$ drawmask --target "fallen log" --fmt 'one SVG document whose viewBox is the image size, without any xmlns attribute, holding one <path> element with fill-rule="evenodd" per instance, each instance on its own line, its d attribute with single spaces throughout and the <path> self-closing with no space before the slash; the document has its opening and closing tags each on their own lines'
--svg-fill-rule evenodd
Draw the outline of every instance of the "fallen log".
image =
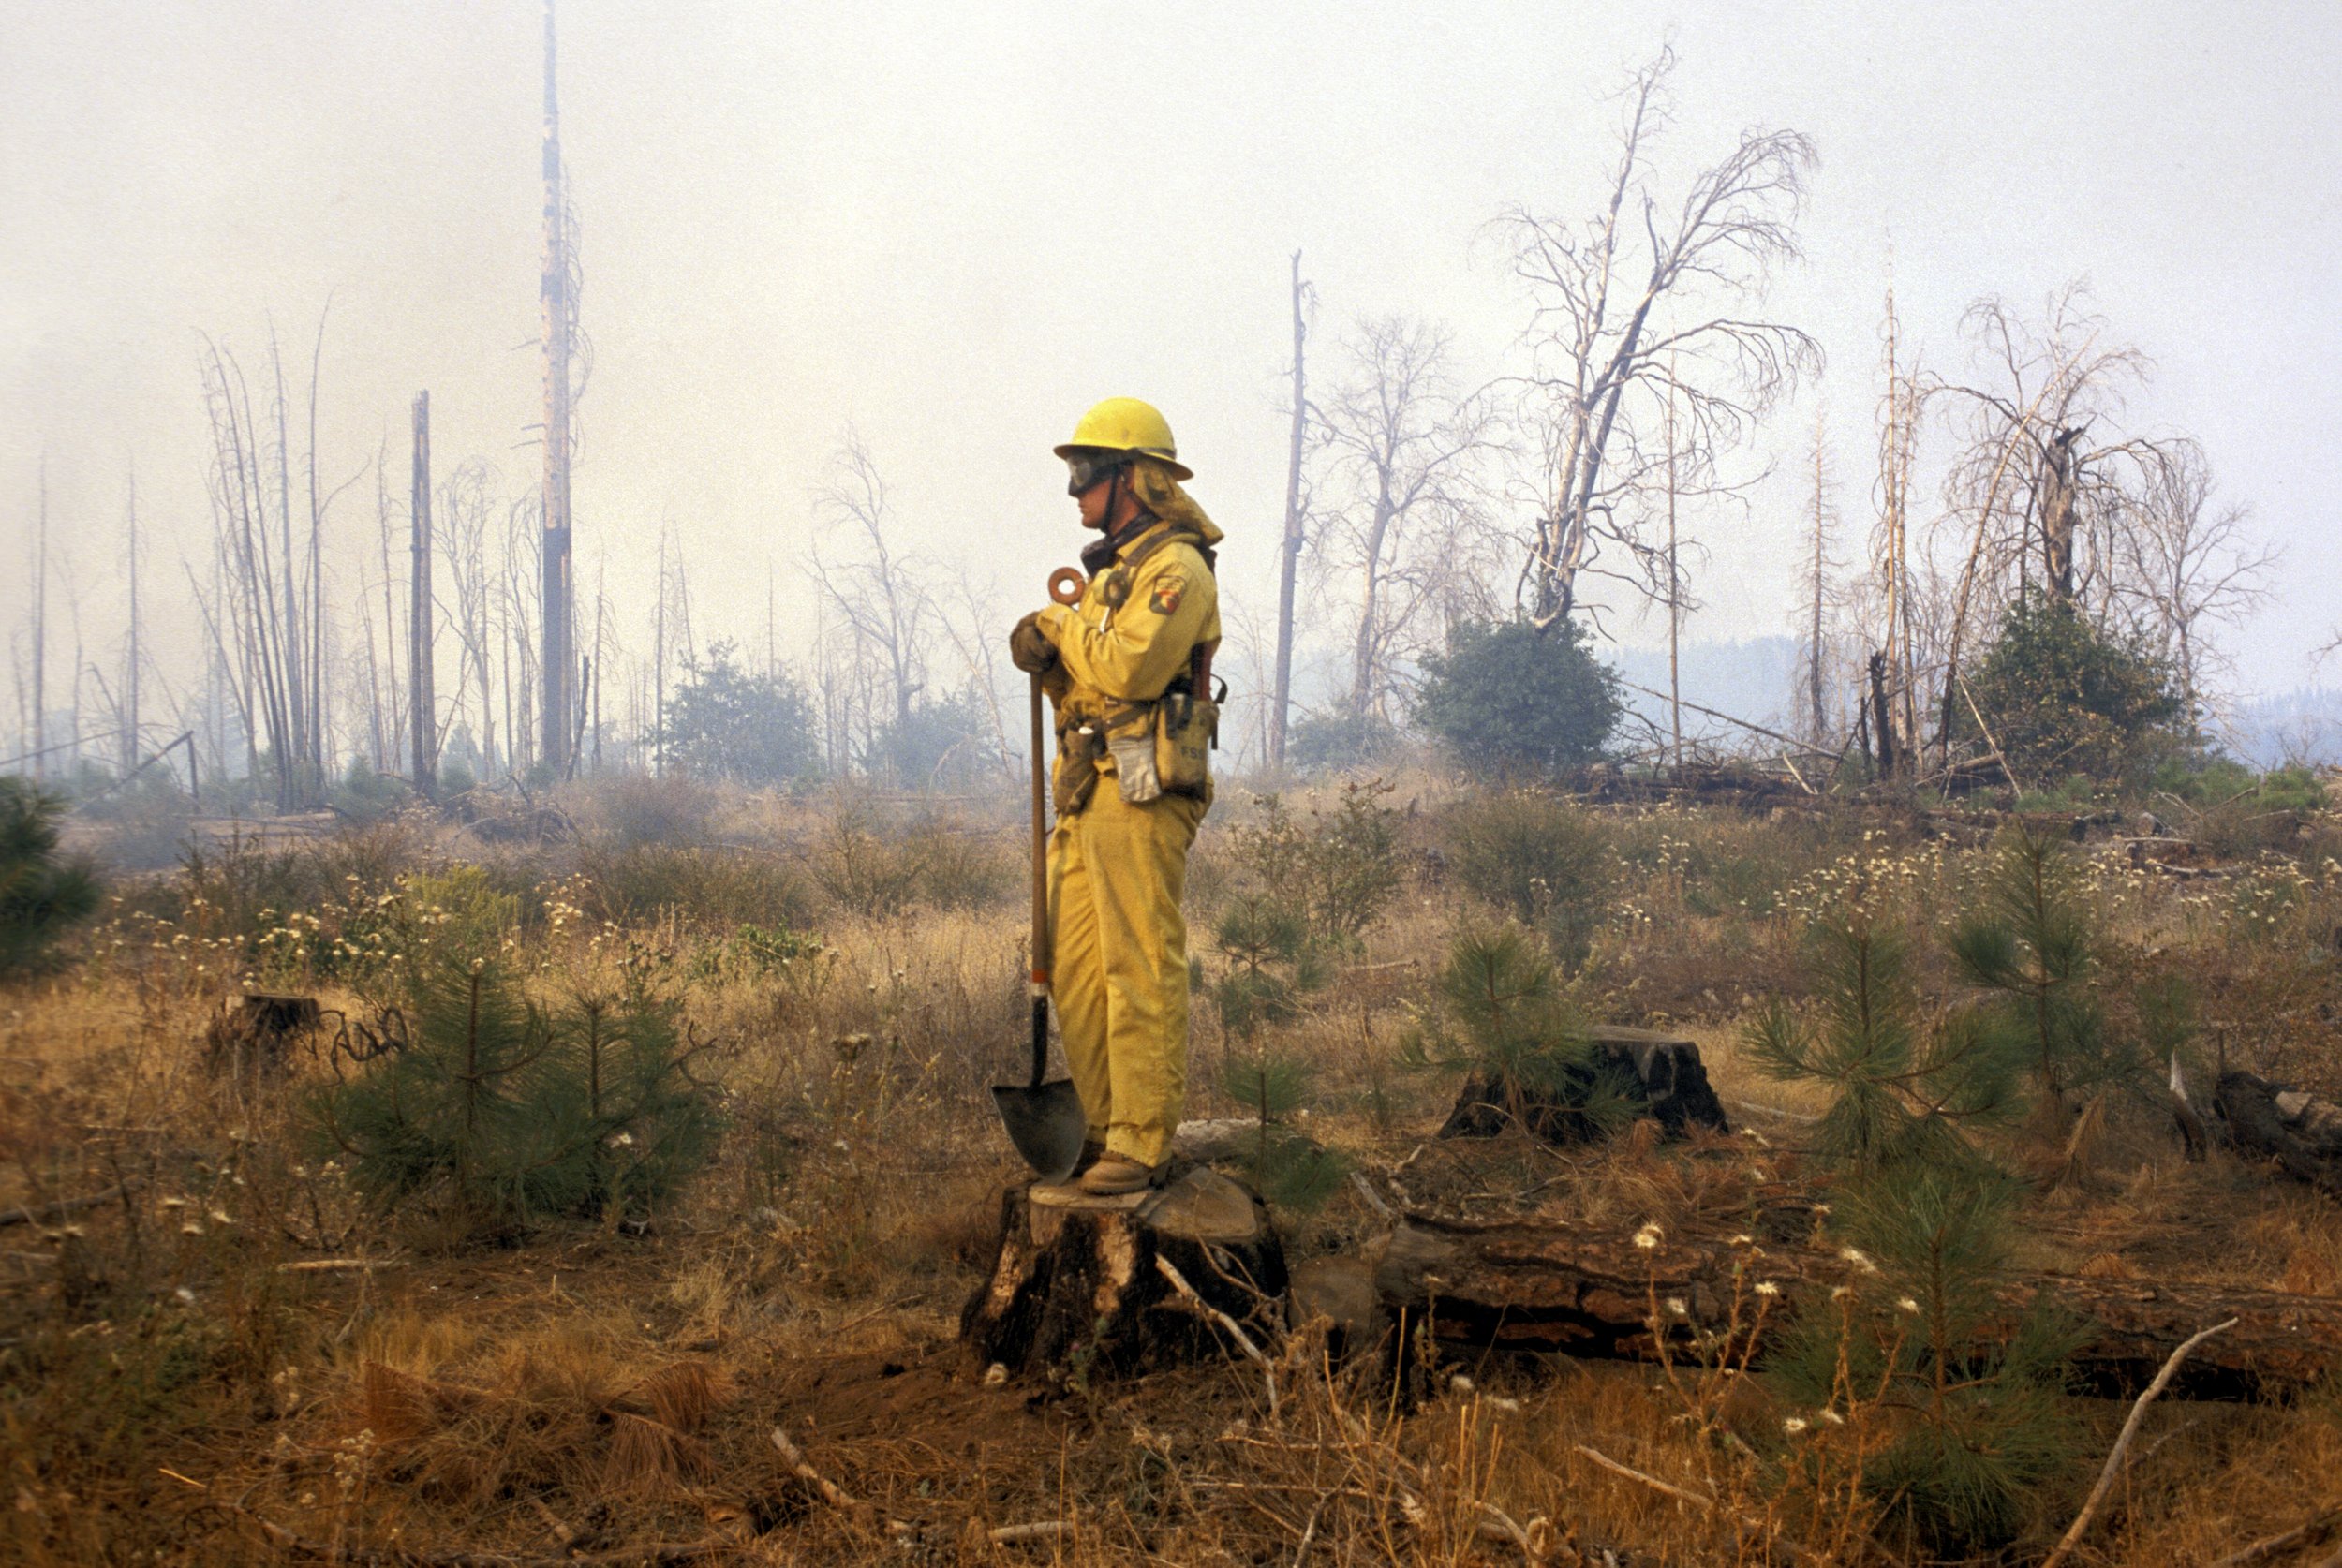
<svg viewBox="0 0 2342 1568">
<path fill-rule="evenodd" d="M 1003 1192 L 1000 1235 L 992 1269 L 962 1309 L 960 1341 L 977 1366 L 1000 1366 L 1011 1373 L 1074 1367 L 1119 1372 L 1220 1354 L 1246 1339 L 1264 1343 L 1282 1328 L 1288 1273 L 1282 1247 L 1262 1202 L 1244 1187 L 1206 1167 L 1195 1167 L 1159 1191 L 1119 1198 L 1089 1198 L 1071 1186 L 1022 1185 Z"/>
<path fill-rule="evenodd" d="M 1695 1336 L 1732 1329 L 1736 1267 L 1747 1267 L 1737 1287 L 1746 1294 L 1760 1280 L 1777 1287 L 1773 1324 L 1851 1279 L 1856 1266 L 1831 1247 L 1767 1241 L 1757 1250 L 1720 1234 L 1671 1234 L 1646 1250 L 1627 1231 L 1549 1221 L 1465 1221 L 1403 1215 L 1375 1272 L 1383 1304 L 1447 1344 L 1557 1353 L 1590 1358 L 1655 1359 L 1659 1347 L 1652 1328 L 1652 1302 L 1668 1303 L 1668 1343 L 1677 1354 L 1688 1351 Z M 2317 1383 L 2342 1361 L 2342 1299 L 2216 1286 L 2012 1273 L 1994 1290 L 2013 1319 L 2038 1303 L 2081 1320 L 2092 1336 L 2073 1360 L 2079 1379 L 2091 1392 L 2126 1397 L 2144 1389 L 2172 1352 L 2207 1324 L 2233 1317 L 2237 1326 L 2199 1350 L 2168 1391 L 2172 1397 L 2220 1399 L 2278 1399 Z M 1754 1317 L 1756 1301 L 1742 1294 L 1740 1328 Z"/>
<path fill-rule="evenodd" d="M 2342 1196 L 2342 1106 L 2237 1069 L 2220 1073 L 2212 1102 L 2238 1150 L 2247 1156 L 2272 1160 L 2288 1175 L 2335 1196 Z"/>
</svg>

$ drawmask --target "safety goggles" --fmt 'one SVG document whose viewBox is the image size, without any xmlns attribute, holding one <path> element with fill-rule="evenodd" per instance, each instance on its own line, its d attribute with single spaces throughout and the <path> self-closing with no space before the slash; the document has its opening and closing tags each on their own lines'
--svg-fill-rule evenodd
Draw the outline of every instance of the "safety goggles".
<svg viewBox="0 0 2342 1568">
<path fill-rule="evenodd" d="M 1118 452 L 1100 451 L 1089 453 L 1077 453 L 1065 458 L 1070 474 L 1067 495 L 1077 497 L 1098 483 L 1110 478 L 1128 464 L 1127 456 Z"/>
</svg>

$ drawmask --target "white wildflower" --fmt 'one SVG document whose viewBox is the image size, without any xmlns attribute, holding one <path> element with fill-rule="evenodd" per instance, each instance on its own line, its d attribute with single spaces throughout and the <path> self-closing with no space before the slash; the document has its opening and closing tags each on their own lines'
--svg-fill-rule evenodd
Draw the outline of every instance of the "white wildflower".
<svg viewBox="0 0 2342 1568">
<path fill-rule="evenodd" d="M 1761 1297 L 1769 1298 L 1777 1297 L 1780 1294 L 1780 1287 L 1777 1282 L 1770 1280 L 1757 1281 L 1754 1288 L 1755 1294 Z"/>
<path fill-rule="evenodd" d="M 1647 1250 L 1655 1250 L 1660 1244 L 1664 1232 L 1658 1224 L 1647 1222 L 1634 1235 L 1633 1241 L 1637 1248 Z"/>
<path fill-rule="evenodd" d="M 1898 1298 L 1897 1306 L 1900 1310 L 1908 1314 L 1917 1315 L 1920 1310 L 1920 1304 L 1913 1297 L 1907 1295 Z"/>
<path fill-rule="evenodd" d="M 1807 1429 L 1808 1424 L 1803 1418 L 1792 1416 L 1785 1419 L 1783 1426 L 1785 1432 L 1791 1436 L 1800 1435 Z"/>
</svg>

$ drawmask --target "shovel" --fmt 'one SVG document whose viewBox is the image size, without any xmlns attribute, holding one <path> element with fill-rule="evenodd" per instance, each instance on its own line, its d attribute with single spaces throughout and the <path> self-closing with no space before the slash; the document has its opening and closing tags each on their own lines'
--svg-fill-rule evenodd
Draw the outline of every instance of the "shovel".
<svg viewBox="0 0 2342 1568">
<path fill-rule="evenodd" d="M 1038 674 L 1031 676 L 1030 696 L 1032 891 L 1030 999 L 1032 1063 L 1030 1083 L 994 1086 L 992 1090 L 1001 1119 L 1016 1150 L 1045 1181 L 1063 1181 L 1078 1161 L 1088 1132 L 1088 1117 L 1072 1080 L 1046 1081 L 1052 950 L 1045 880 L 1044 727 L 1042 682 Z"/>
</svg>

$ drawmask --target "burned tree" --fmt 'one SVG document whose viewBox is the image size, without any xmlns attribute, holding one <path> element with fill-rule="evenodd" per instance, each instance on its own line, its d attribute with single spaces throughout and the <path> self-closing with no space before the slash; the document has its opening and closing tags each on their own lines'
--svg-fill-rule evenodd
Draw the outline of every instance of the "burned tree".
<svg viewBox="0 0 2342 1568">
<path fill-rule="evenodd" d="M 2004 607 L 2031 590 L 2104 622 L 2114 611 L 2125 520 L 2140 514 L 2144 497 L 2164 487 L 2184 443 L 2122 434 L 2126 404 L 2145 380 L 2150 362 L 2137 348 L 2107 343 L 2108 322 L 2089 311 L 2087 292 L 2077 283 L 2051 297 L 2038 326 L 1996 298 L 1978 302 L 1964 322 L 1981 374 L 1973 383 L 1940 384 L 1934 389 L 1964 410 L 1964 446 L 1946 480 L 1947 525 L 1963 535 L 1946 635 L 1937 745 L 1947 749 L 1960 712 L 1962 663 L 1971 622 L 1995 620 Z"/>
<path fill-rule="evenodd" d="M 1811 140 L 1797 131 L 1744 130 L 1736 148 L 1696 177 L 1678 206 L 1667 210 L 1651 188 L 1653 145 L 1668 126 L 1667 83 L 1675 57 L 1665 50 L 1628 82 L 1616 160 L 1602 210 L 1589 219 L 1552 218 L 1518 206 L 1498 220 L 1532 303 L 1529 369 L 1512 382 L 1539 468 L 1528 485 L 1536 512 L 1519 589 L 1523 612 L 1541 629 L 1568 617 L 1578 601 L 1580 575 L 1590 570 L 1623 577 L 1650 593 L 1660 564 L 1637 502 L 1660 481 L 1667 461 L 1659 432 L 1668 396 L 1676 398 L 1680 451 L 1723 452 L 1742 442 L 1756 419 L 1822 360 L 1818 343 L 1799 329 L 1739 313 L 1761 298 L 1772 269 L 1800 256 L 1794 224 L 1816 155 Z M 1606 542 L 1625 551 L 1620 566 L 1600 566 Z"/>
<path fill-rule="evenodd" d="M 1385 714 L 1398 663 L 1429 638 L 1436 644 L 1459 612 L 1475 606 L 1472 540 L 1482 520 L 1472 468 L 1489 444 L 1489 417 L 1478 402 L 1455 396 L 1448 369 L 1452 334 L 1445 330 L 1397 315 L 1360 321 L 1347 342 L 1351 373 L 1317 415 L 1341 502 L 1321 548 L 1356 574 L 1358 596 L 1347 704 L 1352 719 Z"/>
<path fill-rule="evenodd" d="M 1291 298 L 1293 347 L 1289 451 L 1284 525 L 1280 559 L 1280 591 L 1272 694 L 1267 717 L 1266 756 L 1272 772 L 1284 765 L 1290 703 L 1296 583 L 1299 560 L 1306 542 L 1307 505 L 1304 495 L 1304 462 L 1309 422 L 1305 374 L 1305 354 L 1308 328 L 1304 305 L 1314 302 L 1314 291 L 1300 278 L 1300 251 L 1292 254 Z"/>
</svg>

